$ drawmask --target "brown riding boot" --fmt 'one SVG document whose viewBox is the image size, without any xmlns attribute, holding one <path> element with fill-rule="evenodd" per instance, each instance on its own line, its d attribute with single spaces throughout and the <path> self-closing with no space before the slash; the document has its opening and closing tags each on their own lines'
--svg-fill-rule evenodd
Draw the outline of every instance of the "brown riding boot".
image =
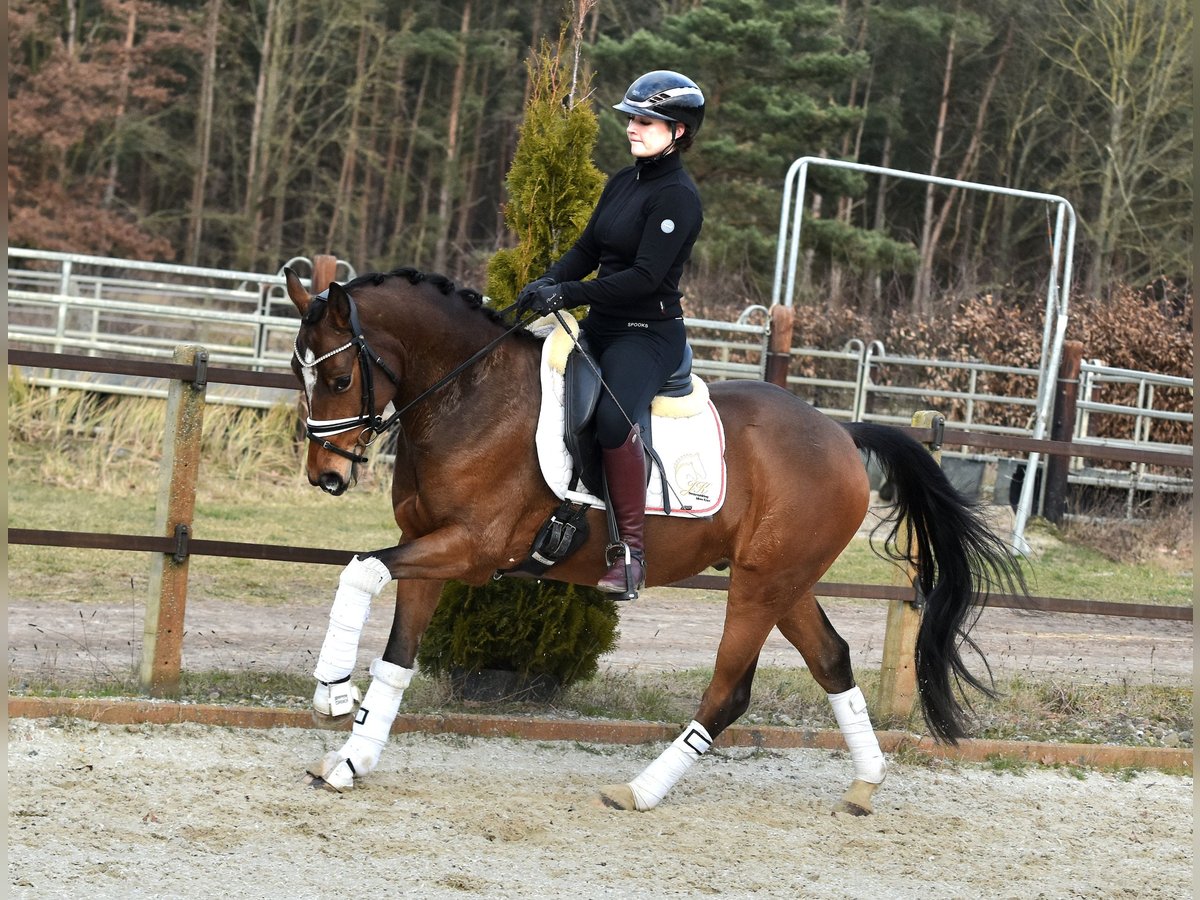
<svg viewBox="0 0 1200 900">
<path fill-rule="evenodd" d="M 645 453 L 639 430 L 635 428 L 620 447 L 601 450 L 603 469 L 610 503 L 614 514 L 621 543 L 611 545 L 605 550 L 609 569 L 597 586 L 602 591 L 621 595 L 617 600 L 634 600 L 645 581 L 644 542 L 643 534 L 646 494 L 646 464 Z"/>
</svg>

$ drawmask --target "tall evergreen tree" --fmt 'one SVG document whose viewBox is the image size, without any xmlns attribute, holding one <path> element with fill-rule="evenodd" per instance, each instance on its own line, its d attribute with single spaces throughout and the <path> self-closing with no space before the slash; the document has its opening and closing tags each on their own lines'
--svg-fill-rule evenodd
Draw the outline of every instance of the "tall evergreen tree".
<svg viewBox="0 0 1200 900">
<path fill-rule="evenodd" d="M 537 55 L 529 60 L 530 94 L 513 162 L 506 180 L 508 199 L 504 208 L 505 224 L 518 241 L 514 247 L 501 249 L 490 260 L 486 289 L 493 301 L 505 305 L 513 301 L 521 287 L 540 274 L 572 245 L 584 228 L 603 188 L 604 176 L 591 160 L 598 130 L 597 117 L 585 100 L 590 90 L 587 79 L 577 82 L 578 74 L 563 61 L 564 39 L 561 35 L 556 48 L 544 41 Z"/>
<path fill-rule="evenodd" d="M 719 270 L 749 271 L 749 284 L 729 288 L 761 296 L 771 282 L 783 179 L 792 161 L 801 156 L 837 155 L 840 139 L 858 123 L 860 111 L 838 102 L 850 81 L 867 67 L 867 56 L 846 46 L 838 7 L 821 0 L 709 0 L 664 17 L 654 30 L 642 29 L 623 39 L 601 37 L 593 53 L 604 97 L 618 97 L 635 76 L 654 68 L 676 69 L 695 79 L 705 92 L 707 113 L 689 165 L 705 202 L 705 225 L 695 258 L 707 283 L 719 282 Z M 872 255 L 894 249 L 873 241 L 854 241 L 854 229 L 838 228 L 835 234 L 821 222 L 808 230 L 809 238 L 825 242 L 827 250 L 837 243 L 843 256 Z M 814 173 L 810 182 L 820 190 L 839 192 L 862 190 L 863 181 L 829 169 Z M 624 124 L 615 117 L 603 126 L 613 134 Z"/>
</svg>

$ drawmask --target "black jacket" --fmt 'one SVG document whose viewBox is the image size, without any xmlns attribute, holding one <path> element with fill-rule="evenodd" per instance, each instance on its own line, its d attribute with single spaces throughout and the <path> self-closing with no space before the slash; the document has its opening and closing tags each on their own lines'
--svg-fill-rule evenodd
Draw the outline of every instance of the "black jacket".
<svg viewBox="0 0 1200 900">
<path fill-rule="evenodd" d="M 567 308 L 588 304 L 592 315 L 647 321 L 682 317 L 678 281 L 703 222 L 702 207 L 696 186 L 683 167 L 680 153 L 673 153 L 657 161 L 640 160 L 610 177 L 585 229 L 573 247 L 545 273 L 561 284 Z M 587 281 L 579 280 L 598 269 L 597 278 Z"/>
</svg>

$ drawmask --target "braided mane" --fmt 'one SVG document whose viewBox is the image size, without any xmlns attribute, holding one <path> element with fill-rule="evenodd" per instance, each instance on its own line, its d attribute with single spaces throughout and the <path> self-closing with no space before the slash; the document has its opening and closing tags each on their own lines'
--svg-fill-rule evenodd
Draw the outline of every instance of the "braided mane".
<svg viewBox="0 0 1200 900">
<path fill-rule="evenodd" d="M 344 285 L 347 291 L 353 293 L 354 287 L 367 285 L 378 286 L 390 278 L 396 277 L 405 279 L 414 286 L 424 283 L 432 286 L 445 296 L 456 294 L 470 309 L 478 311 L 497 324 L 508 324 L 497 311 L 485 305 L 483 295 L 474 289 L 457 287 L 455 283 L 445 275 L 434 273 L 424 273 L 413 267 L 398 267 L 387 273 L 368 273 L 357 277 Z"/>
</svg>

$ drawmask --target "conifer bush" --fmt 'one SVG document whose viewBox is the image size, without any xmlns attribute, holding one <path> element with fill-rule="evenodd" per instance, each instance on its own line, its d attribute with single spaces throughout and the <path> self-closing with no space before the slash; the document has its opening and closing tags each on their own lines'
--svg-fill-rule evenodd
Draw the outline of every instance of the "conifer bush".
<svg viewBox="0 0 1200 900">
<path fill-rule="evenodd" d="M 525 682 L 499 693 L 511 699 L 545 699 L 573 682 L 596 674 L 599 657 L 616 645 L 618 616 L 616 604 L 598 589 L 524 578 L 493 581 L 479 588 L 448 582 L 417 657 L 423 670 L 450 676 L 453 691 L 471 700 L 467 679 L 491 670 L 505 670 L 521 676 Z M 529 64 L 531 91 L 514 159 L 506 180 L 509 198 L 504 210 L 506 223 L 518 242 L 496 253 L 488 266 L 487 293 L 496 306 L 512 304 L 522 286 L 537 277 L 573 244 L 589 219 L 605 180 L 590 158 L 598 130 L 596 117 L 587 103 L 588 87 L 563 65 L 563 36 L 554 48 L 545 42 Z"/>
<path fill-rule="evenodd" d="M 424 637 L 417 657 L 422 671 L 451 677 L 452 684 L 464 674 L 500 669 L 524 675 L 532 687 L 545 686 L 552 692 L 593 676 L 598 669 L 598 658 L 615 647 L 618 635 L 616 602 L 596 589 L 557 582 L 526 579 L 502 579 L 477 588 L 452 581 L 445 586 L 439 607 Z"/>
</svg>

